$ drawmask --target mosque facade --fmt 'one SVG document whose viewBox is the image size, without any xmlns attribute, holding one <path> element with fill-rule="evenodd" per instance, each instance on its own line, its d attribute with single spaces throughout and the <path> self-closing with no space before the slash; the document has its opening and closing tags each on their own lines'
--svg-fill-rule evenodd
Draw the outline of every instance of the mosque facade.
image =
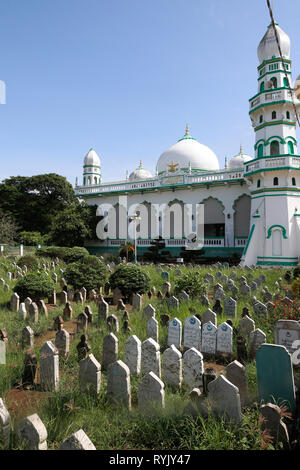
<svg viewBox="0 0 300 470">
<path fill-rule="evenodd" d="M 241 258 L 241 265 L 297 265 L 300 254 L 300 158 L 297 147 L 296 124 L 300 103 L 292 89 L 291 75 L 290 40 L 286 33 L 276 24 L 276 29 L 282 56 L 280 57 L 274 29 L 271 23 L 258 47 L 258 91 L 249 101 L 249 116 L 256 135 L 253 156 L 246 155 L 242 150 L 227 162 L 224 169 L 220 168 L 218 158 L 212 150 L 192 137 L 187 125 L 184 136 L 159 156 L 154 176 L 141 163 L 124 181 L 102 182 L 100 158 L 92 148 L 84 158 L 82 185 L 76 182 L 75 194 L 89 204 L 99 206 L 98 215 L 104 216 L 94 241 L 87 242 L 86 246 L 92 254 L 117 253 L 127 239 L 135 239 L 139 259 L 143 259 L 155 239 L 159 237 L 165 241 L 164 251 L 168 252 L 170 260 L 185 256 L 198 262 L 219 259 Z M 198 232 L 198 208 L 204 208 L 201 221 L 204 226 L 201 240 L 202 250 L 191 249 L 190 237 Z M 175 217 L 179 217 L 181 224 L 175 223 Z"/>
</svg>

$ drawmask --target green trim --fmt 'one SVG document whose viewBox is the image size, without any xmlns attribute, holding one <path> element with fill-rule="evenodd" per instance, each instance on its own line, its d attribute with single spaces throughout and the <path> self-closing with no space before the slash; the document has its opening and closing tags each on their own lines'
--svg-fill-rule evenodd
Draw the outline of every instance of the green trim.
<svg viewBox="0 0 300 470">
<path fill-rule="evenodd" d="M 273 74 L 273 75 L 277 73 L 283 73 L 285 74 L 285 70 L 281 69 L 277 69 L 279 70 L 268 71 L 263 74 L 263 75 L 258 77 L 257 80 L 258 81 L 264 78 L 266 75 Z M 291 70 L 287 70 L 289 71 L 286 71 L 287 74 L 291 75 Z"/>
<path fill-rule="evenodd" d="M 253 218 L 260 218 L 260 215 L 254 215 Z"/>
<path fill-rule="evenodd" d="M 83 165 L 83 168 L 89 168 L 89 167 L 93 168 L 93 167 L 101 169 L 100 168 L 102 167 L 98 165 Z"/>
<path fill-rule="evenodd" d="M 252 191 L 251 194 L 257 194 L 265 192 L 281 191 L 285 190 L 286 191 L 296 192 L 300 192 L 300 189 L 296 189 L 285 187 L 276 187 L 272 188 L 274 187 L 270 188 L 263 188 L 256 190 Z"/>
<path fill-rule="evenodd" d="M 270 194 L 251 197 L 251 199 L 253 199 L 265 197 L 276 197 L 280 196 L 283 197 L 281 196 L 294 197 L 300 197 L 300 195 L 295 194 L 291 195 L 291 194 L 280 193 L 278 194 Z"/>
<path fill-rule="evenodd" d="M 249 102 L 256 98 L 264 93 L 272 93 L 278 90 L 286 89 L 289 90 L 289 87 L 285 86 L 281 87 L 280 87 L 268 89 L 264 89 L 264 90 L 259 92 L 255 95 L 249 99 L 248 100 Z"/>
<path fill-rule="evenodd" d="M 201 200 L 202 201 L 198 203 L 201 204 L 208 200 L 209 199 L 214 199 L 218 201 L 222 206 L 223 208 L 223 212 L 222 212 L 224 215 L 225 207 L 222 201 L 219 199 L 213 196 L 209 196 L 205 198 Z M 225 215 L 224 216 L 225 218 Z"/>
<path fill-rule="evenodd" d="M 257 261 L 257 265 L 266 265 L 271 266 L 275 265 L 284 266 L 295 266 L 299 263 L 297 261 L 295 262 L 287 262 L 281 261 L 283 262 L 269 261 Z"/>
<path fill-rule="evenodd" d="M 283 257 L 285 256 L 278 257 L 280 256 L 276 257 L 271 257 L 261 256 L 257 256 L 258 259 L 283 259 L 298 260 L 298 257 Z"/>
<path fill-rule="evenodd" d="M 264 103 L 249 111 L 249 114 L 251 114 L 256 111 L 262 107 L 269 106 L 273 106 L 277 104 L 288 103 L 293 104 L 293 102 L 288 100 L 282 100 L 278 101 L 274 101 L 270 103 Z M 300 106 L 300 102 L 299 104 L 295 103 L 296 106 Z"/>
<path fill-rule="evenodd" d="M 254 175 L 253 174 L 269 171 L 274 171 L 290 169 L 295 170 L 295 171 L 300 170 L 300 168 L 289 166 L 285 167 L 280 167 L 268 168 L 264 168 L 250 172 L 245 171 L 244 176 Z"/>
<path fill-rule="evenodd" d="M 273 58 L 265 60 L 257 67 L 257 70 L 259 70 L 268 64 L 269 64 L 273 62 L 282 62 L 280 57 L 278 58 Z M 283 61 L 291 65 L 292 63 L 291 59 L 287 59 L 283 58 Z M 275 24 L 277 24 L 276 22 Z"/>
<path fill-rule="evenodd" d="M 254 128 L 254 130 L 255 132 L 265 127 L 269 126 L 280 125 L 280 124 L 294 126 L 296 127 L 296 122 L 287 121 L 281 120 L 283 121 L 277 121 L 264 123 Z"/>
<path fill-rule="evenodd" d="M 255 224 L 253 224 L 251 228 L 247 242 L 243 252 L 243 256 L 246 255 L 248 247 L 250 242 L 255 228 Z"/>
<path fill-rule="evenodd" d="M 267 233 L 267 237 L 265 238 L 269 239 L 271 236 L 271 232 L 273 228 L 278 227 L 282 229 L 283 238 L 287 239 L 288 238 L 286 234 L 286 230 L 283 226 L 278 224 L 273 224 L 275 225 L 270 226 Z"/>
</svg>

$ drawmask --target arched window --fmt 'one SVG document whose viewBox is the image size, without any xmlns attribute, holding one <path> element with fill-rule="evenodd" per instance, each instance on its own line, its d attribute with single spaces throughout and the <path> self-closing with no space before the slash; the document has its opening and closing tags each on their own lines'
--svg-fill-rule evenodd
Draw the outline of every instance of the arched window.
<svg viewBox="0 0 300 470">
<path fill-rule="evenodd" d="M 286 77 L 283 78 L 283 83 L 285 87 L 288 87 L 289 86 L 288 81 Z"/>
<path fill-rule="evenodd" d="M 276 111 L 272 111 L 272 119 L 276 119 Z"/>
<path fill-rule="evenodd" d="M 264 157 L 263 156 L 264 151 L 263 148 L 263 144 L 260 144 L 258 147 L 258 158 Z"/>
<path fill-rule="evenodd" d="M 264 91 L 264 82 L 262 82 L 260 86 L 260 92 Z"/>
<path fill-rule="evenodd" d="M 260 188 L 260 179 L 258 179 L 257 182 L 257 188 Z"/>
<path fill-rule="evenodd" d="M 296 186 L 296 181 L 295 177 L 292 177 L 292 185 L 295 186 Z"/>
<path fill-rule="evenodd" d="M 270 154 L 271 156 L 275 155 L 279 155 L 279 142 L 277 141 L 272 141 L 270 147 Z"/>
<path fill-rule="evenodd" d="M 84 176 L 83 181 L 84 186 L 86 183 L 86 178 Z"/>
<path fill-rule="evenodd" d="M 290 113 L 288 110 L 286 113 L 286 118 L 289 119 L 290 119 Z"/>
<path fill-rule="evenodd" d="M 273 184 L 274 186 L 278 186 L 278 177 L 275 177 L 273 180 Z"/>
<path fill-rule="evenodd" d="M 262 123 L 263 121 L 263 115 L 260 115 L 259 122 Z"/>
<path fill-rule="evenodd" d="M 290 154 L 294 154 L 294 145 L 292 141 L 288 141 L 288 153 Z"/>
<path fill-rule="evenodd" d="M 97 184 L 97 177 L 94 177 L 94 184 Z"/>
<path fill-rule="evenodd" d="M 91 185 L 91 177 L 88 177 L 88 185 Z"/>
<path fill-rule="evenodd" d="M 277 88 L 277 78 L 275 77 L 273 77 L 269 80 L 272 82 L 273 86 L 273 88 Z"/>
</svg>

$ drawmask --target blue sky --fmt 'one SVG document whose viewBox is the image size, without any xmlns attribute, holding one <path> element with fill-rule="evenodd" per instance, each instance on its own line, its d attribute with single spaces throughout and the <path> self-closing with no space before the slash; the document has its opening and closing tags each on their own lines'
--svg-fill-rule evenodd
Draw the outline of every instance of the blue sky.
<svg viewBox="0 0 300 470">
<path fill-rule="evenodd" d="M 6 105 L 0 105 L 0 180 L 12 176 L 54 172 L 65 176 L 74 185 L 76 175 L 81 179 L 83 159 L 90 147 L 94 147 L 101 159 L 103 181 L 124 179 L 127 168 L 130 172 L 137 167 L 141 158 L 145 167 L 154 173 L 157 160 L 163 151 L 183 136 L 188 121 L 192 136 L 211 148 L 217 154 L 222 168 L 225 160 L 238 153 L 241 143 L 245 152 L 253 155 L 254 134 L 248 115 L 248 99 L 257 92 L 257 47 L 270 21 L 265 0 L 25 0 L 0 0 L 0 55 L 1 59 L 0 80 L 5 81 L 7 89 Z M 274 11 L 278 23 L 290 36 L 294 80 L 300 73 L 300 59 L 299 0 L 274 0 Z"/>
</svg>

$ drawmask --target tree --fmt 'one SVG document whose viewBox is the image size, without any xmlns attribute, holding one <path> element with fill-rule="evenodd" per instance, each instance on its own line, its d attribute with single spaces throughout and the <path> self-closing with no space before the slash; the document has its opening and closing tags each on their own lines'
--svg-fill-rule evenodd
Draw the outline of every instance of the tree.
<svg viewBox="0 0 300 470">
<path fill-rule="evenodd" d="M 17 229 L 18 227 L 14 220 L 6 215 L 0 210 L 0 243 L 5 244 L 14 244 L 14 242 L 17 236 Z"/>
<path fill-rule="evenodd" d="M 119 256 L 123 257 L 125 256 L 127 261 L 133 261 L 134 257 L 134 247 L 130 241 L 128 240 L 125 241 L 123 245 L 122 244 L 119 250 Z"/>
<path fill-rule="evenodd" d="M 97 289 L 105 284 L 108 276 L 108 270 L 105 264 L 100 261 L 96 256 L 90 256 L 92 255 L 81 258 L 79 261 L 72 263 L 68 264 L 66 269 L 64 273 L 64 277 L 68 283 L 69 283 L 76 289 L 84 287 L 88 290 Z"/>
<path fill-rule="evenodd" d="M 43 243 L 44 239 L 40 232 L 31 232 L 23 231 L 18 234 L 18 238 L 19 242 L 27 246 L 35 246 Z"/>
<path fill-rule="evenodd" d="M 169 255 L 170 257 L 170 252 L 168 251 L 162 252 L 162 251 L 165 247 L 165 242 L 162 238 L 161 235 L 159 238 L 152 240 L 149 249 L 148 247 L 148 252 L 145 253 L 143 257 L 146 260 L 157 262 L 164 262 Z"/>
<path fill-rule="evenodd" d="M 85 239 L 91 235 L 91 230 L 88 224 L 90 214 L 84 203 L 83 205 L 79 204 L 72 204 L 60 211 L 53 219 L 49 235 L 49 240 L 53 243 L 59 246 L 67 246 L 71 247 L 76 246 L 82 246 Z"/>
<path fill-rule="evenodd" d="M 119 265 L 116 269 L 111 275 L 109 280 L 110 286 L 113 289 L 117 287 L 121 290 L 124 296 L 129 296 L 133 293 L 143 294 L 149 290 L 150 286 L 150 278 L 146 272 L 140 267 L 135 265 Z"/>
</svg>

